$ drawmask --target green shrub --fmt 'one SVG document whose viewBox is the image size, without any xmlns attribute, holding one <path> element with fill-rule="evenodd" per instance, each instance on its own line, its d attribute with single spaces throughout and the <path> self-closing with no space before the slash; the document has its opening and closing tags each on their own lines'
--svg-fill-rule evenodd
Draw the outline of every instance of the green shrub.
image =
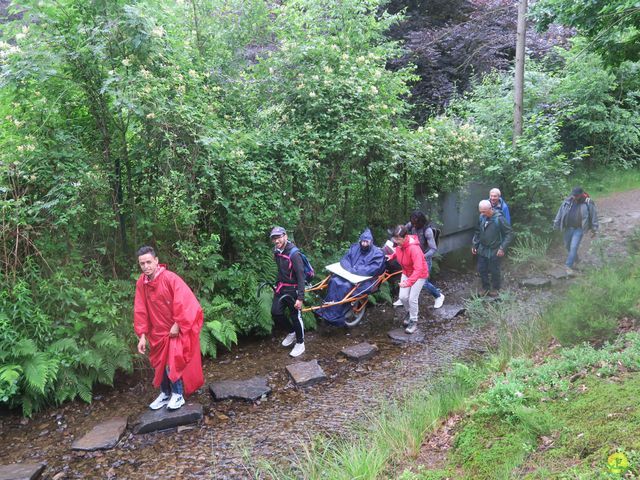
<svg viewBox="0 0 640 480">
<path fill-rule="evenodd" d="M 585 341 L 601 342 L 615 337 L 618 320 L 624 316 L 635 316 L 639 315 L 637 299 L 640 295 L 640 264 L 636 256 L 620 264 L 609 264 L 598 270 L 589 272 L 583 277 L 577 280 L 568 290 L 564 298 L 557 301 L 545 314 L 545 322 L 550 326 L 552 334 L 562 343 L 571 345 Z"/>
<path fill-rule="evenodd" d="M 0 318 L 8 319 L 0 333 L 0 401 L 12 407 L 21 406 L 26 416 L 48 404 L 58 404 L 78 397 L 87 402 L 91 402 L 93 386 L 97 383 L 111 385 L 117 370 L 130 371 L 132 366 L 134 337 L 132 330 L 131 296 L 132 286 L 129 282 L 96 280 L 73 276 L 71 270 L 56 272 L 51 278 L 41 277 L 36 269 L 30 275 L 5 289 L 0 298 Z"/>
</svg>

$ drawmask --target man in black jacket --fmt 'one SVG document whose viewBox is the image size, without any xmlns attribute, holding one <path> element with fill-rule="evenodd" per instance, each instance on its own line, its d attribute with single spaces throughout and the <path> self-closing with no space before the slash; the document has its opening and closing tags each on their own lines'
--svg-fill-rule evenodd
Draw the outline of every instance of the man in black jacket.
<svg viewBox="0 0 640 480">
<path fill-rule="evenodd" d="M 479 221 L 472 242 L 472 255 L 478 255 L 478 269 L 481 279 L 483 289 L 488 296 L 496 297 L 501 286 L 501 278 L 500 265 L 501 259 L 505 254 L 507 248 L 513 240 L 513 235 L 511 227 L 499 210 L 493 210 L 489 200 L 482 200 L 479 204 Z M 491 282 L 488 280 L 491 273 Z"/>
<path fill-rule="evenodd" d="M 299 249 L 291 254 L 294 247 L 293 243 L 289 241 L 286 231 L 283 227 L 276 226 L 271 230 L 270 237 L 274 245 L 274 257 L 278 270 L 275 291 L 271 311 L 272 318 L 276 324 L 287 325 L 289 332 L 281 344 L 286 347 L 296 343 L 290 354 L 293 357 L 297 357 L 305 352 L 304 337 L 304 328 L 301 311 L 304 299 L 305 279 L 303 263 Z M 288 308 L 289 312 L 288 320 L 285 312 Z"/>
</svg>

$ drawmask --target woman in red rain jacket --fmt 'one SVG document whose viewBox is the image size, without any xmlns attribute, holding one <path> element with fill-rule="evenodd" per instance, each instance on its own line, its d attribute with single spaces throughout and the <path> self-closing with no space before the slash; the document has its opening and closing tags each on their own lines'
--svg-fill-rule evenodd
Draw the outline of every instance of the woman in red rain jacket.
<svg viewBox="0 0 640 480">
<path fill-rule="evenodd" d="M 185 403 L 184 396 L 190 395 L 204 383 L 201 361 L 199 334 L 203 324 L 203 314 L 201 306 L 192 291 L 178 275 L 168 270 L 165 265 L 160 264 L 153 248 L 145 246 L 138 249 L 138 262 L 143 273 L 137 281 L 134 305 L 134 329 L 139 338 L 138 353 L 145 354 L 147 340 L 150 347 L 149 359 L 155 371 L 153 385 L 162 389 L 160 395 L 150 404 L 150 408 L 156 410 L 165 406 L 172 410 L 180 408 Z"/>
<path fill-rule="evenodd" d="M 406 333 L 413 334 L 417 328 L 419 305 L 419 296 L 425 282 L 429 275 L 428 267 L 417 236 L 408 234 L 408 229 L 403 225 L 399 225 L 393 230 L 392 239 L 397 246 L 394 253 L 388 259 L 389 261 L 396 259 L 402 268 L 402 274 L 399 286 L 400 287 L 399 298 L 403 305 L 405 310 L 409 312 L 408 318 L 404 322 Z"/>
</svg>

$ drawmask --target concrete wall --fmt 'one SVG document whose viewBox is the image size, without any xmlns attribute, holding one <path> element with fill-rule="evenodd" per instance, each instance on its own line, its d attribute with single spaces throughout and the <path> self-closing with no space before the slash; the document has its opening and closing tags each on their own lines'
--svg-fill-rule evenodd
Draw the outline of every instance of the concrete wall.
<svg viewBox="0 0 640 480">
<path fill-rule="evenodd" d="M 422 210 L 429 213 L 430 217 L 442 227 L 442 234 L 439 244 L 439 253 L 444 254 L 470 245 L 472 236 L 478 220 L 478 202 L 483 199 L 488 199 L 490 187 L 477 182 L 471 182 L 458 191 L 444 194 L 438 200 L 437 204 L 423 200 L 420 205 Z"/>
</svg>

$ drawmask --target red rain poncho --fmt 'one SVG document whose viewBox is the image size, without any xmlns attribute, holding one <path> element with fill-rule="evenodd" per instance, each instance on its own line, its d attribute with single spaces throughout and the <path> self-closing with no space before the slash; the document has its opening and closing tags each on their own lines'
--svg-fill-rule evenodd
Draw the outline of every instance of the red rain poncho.
<svg viewBox="0 0 640 480">
<path fill-rule="evenodd" d="M 203 385 L 204 379 L 202 370 L 199 334 L 203 324 L 203 314 L 201 306 L 192 291 L 178 275 L 166 269 L 166 265 L 159 265 L 157 275 L 150 282 L 143 273 L 137 281 L 134 305 L 134 330 L 138 336 L 145 334 L 150 346 L 150 361 L 155 370 L 153 385 L 159 387 L 161 383 L 165 366 L 169 366 L 169 379 L 174 382 L 181 378 L 184 384 L 184 395 L 189 395 Z M 169 331 L 174 323 L 178 324 L 180 331 L 178 337 L 169 338 Z"/>
</svg>

